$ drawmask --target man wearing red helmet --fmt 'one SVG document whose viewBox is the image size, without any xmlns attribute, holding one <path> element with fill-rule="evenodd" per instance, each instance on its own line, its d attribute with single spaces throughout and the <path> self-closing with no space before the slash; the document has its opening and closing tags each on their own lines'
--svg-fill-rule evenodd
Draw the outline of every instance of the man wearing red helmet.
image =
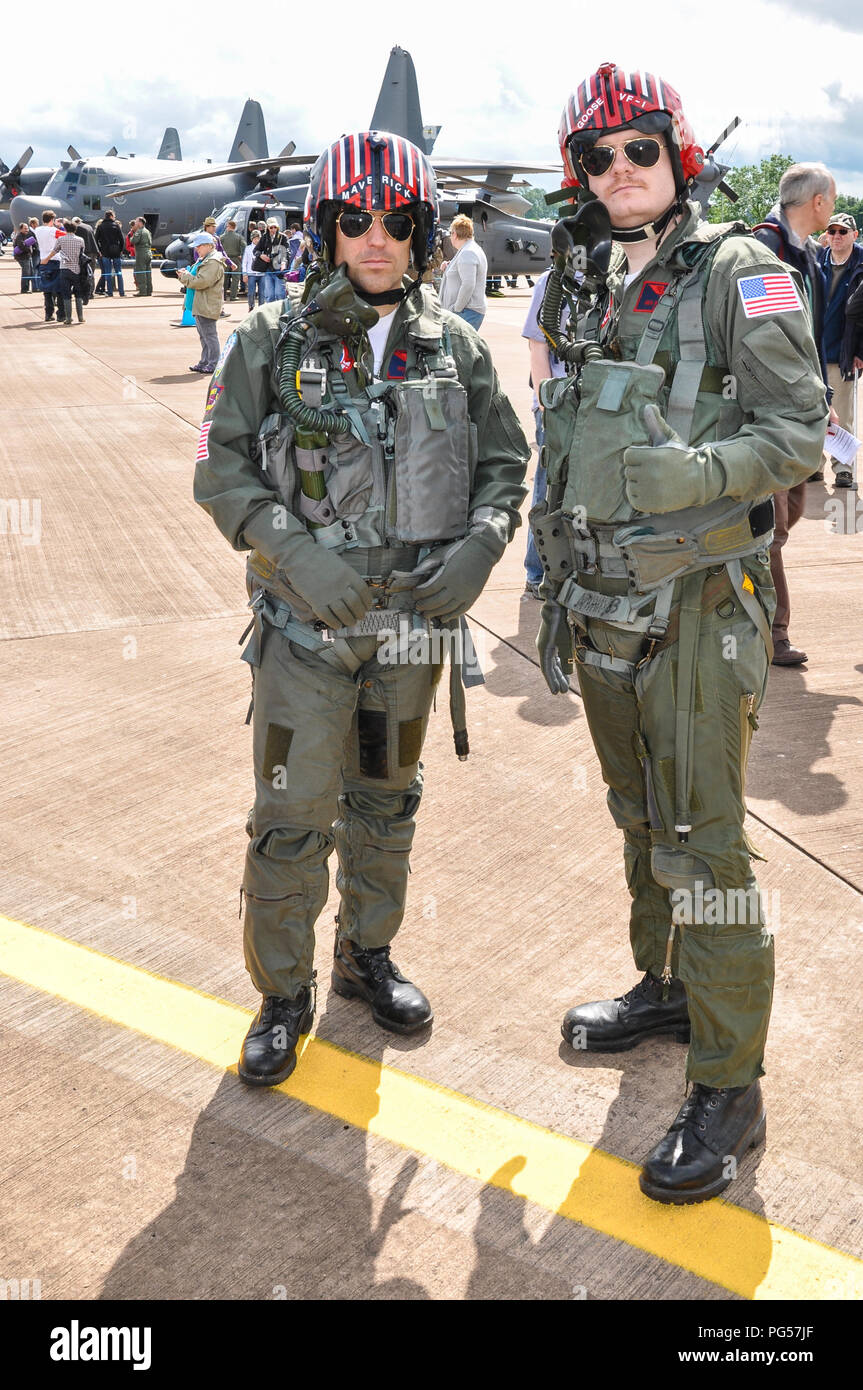
<svg viewBox="0 0 863 1390">
<path fill-rule="evenodd" d="M 688 193 L 704 162 L 676 92 L 657 76 L 606 64 L 584 81 L 567 102 L 559 132 L 566 174 L 587 201 L 579 219 L 563 224 L 540 320 L 554 349 L 571 364 L 567 379 L 542 383 L 549 500 L 531 515 L 545 568 L 543 620 L 537 643 L 544 675 L 553 693 L 565 691 L 573 659 L 614 822 L 623 830 L 626 877 L 632 899 L 630 937 L 641 982 L 617 999 L 576 1006 L 564 1018 L 563 1035 L 578 1050 L 616 1052 L 663 1033 L 690 1043 L 686 1071 L 692 1090 L 667 1134 L 646 1159 L 640 1181 L 646 1195 L 668 1203 L 701 1202 L 727 1187 L 743 1154 L 762 1140 L 766 1127 L 759 1081 L 772 997 L 773 953 L 749 859 L 757 854 L 744 832 L 744 779 L 749 743 L 766 686 L 774 596 L 769 567 L 773 493 L 810 476 L 821 453 L 827 408 L 801 282 L 739 224 L 707 225 Z M 556 327 L 566 301 L 573 311 L 567 335 Z M 587 269 L 579 290 L 573 269 Z"/>
<path fill-rule="evenodd" d="M 436 233 L 436 176 L 425 154 L 407 140 L 385 132 L 361 132 L 340 138 L 321 155 L 311 173 L 304 223 L 319 255 L 305 282 L 302 308 L 276 302 L 254 311 L 229 340 L 212 382 L 198 449 L 194 494 L 235 548 L 250 551 L 247 573 L 255 631 L 243 657 L 253 666 L 255 797 L 244 878 L 246 964 L 264 1001 L 243 1045 L 238 1072 L 251 1085 L 275 1085 L 294 1070 L 298 1037 L 310 1027 L 314 1011 L 314 925 L 328 897 L 328 856 L 336 848 L 340 897 L 332 981 L 336 993 L 366 1002 L 379 1025 L 406 1035 L 432 1022 L 430 1002 L 393 964 L 389 948 L 404 915 L 410 850 L 422 788 L 421 748 L 441 669 L 441 627 L 463 634 L 462 616 L 476 599 L 517 525 L 529 449 L 512 408 L 500 389 L 487 346 L 461 319 L 442 310 L 433 290 L 421 282 Z M 451 685 L 457 752 L 467 755 L 460 667 Z"/>
</svg>

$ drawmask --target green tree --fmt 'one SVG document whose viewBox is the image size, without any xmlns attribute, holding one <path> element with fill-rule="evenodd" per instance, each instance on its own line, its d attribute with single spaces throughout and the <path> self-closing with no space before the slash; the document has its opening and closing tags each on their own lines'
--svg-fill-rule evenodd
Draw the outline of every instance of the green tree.
<svg viewBox="0 0 863 1390">
<path fill-rule="evenodd" d="M 732 168 L 725 176 L 725 181 L 738 195 L 738 201 L 733 203 L 721 193 L 715 193 L 709 207 L 708 220 L 717 224 L 740 219 L 750 226 L 762 222 L 777 199 L 779 183 L 782 175 L 795 161 L 791 155 L 775 154 L 761 160 L 760 164 Z"/>
<path fill-rule="evenodd" d="M 516 190 L 531 203 L 531 209 L 524 213 L 525 218 L 540 220 L 555 220 L 559 215 L 557 206 L 548 207 L 545 202 L 546 190 L 538 187 L 529 187 Z"/>
</svg>

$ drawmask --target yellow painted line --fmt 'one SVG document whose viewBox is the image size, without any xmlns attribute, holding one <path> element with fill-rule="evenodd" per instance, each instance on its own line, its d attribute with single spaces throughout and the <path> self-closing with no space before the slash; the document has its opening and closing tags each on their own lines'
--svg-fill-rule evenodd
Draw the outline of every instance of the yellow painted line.
<svg viewBox="0 0 863 1390">
<path fill-rule="evenodd" d="M 306 1041 L 297 1072 L 277 1089 L 284 1094 L 435 1161 L 482 1184 L 504 1189 L 538 1206 L 650 1254 L 748 1299 L 860 1299 L 863 1295 L 863 1262 L 720 1199 L 690 1208 L 665 1207 L 644 1197 L 638 1187 L 636 1165 L 461 1094 L 311 1037 Z M 224 1070 L 233 1070 L 251 1012 L 42 930 L 0 916 L 0 972 Z"/>
</svg>

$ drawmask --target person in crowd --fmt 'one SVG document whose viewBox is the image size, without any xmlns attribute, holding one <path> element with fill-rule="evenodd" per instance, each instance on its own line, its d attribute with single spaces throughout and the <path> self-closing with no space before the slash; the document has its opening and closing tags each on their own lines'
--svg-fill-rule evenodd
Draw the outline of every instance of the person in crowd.
<svg viewBox="0 0 863 1390">
<path fill-rule="evenodd" d="M 26 221 L 21 221 L 13 239 L 13 254 L 19 267 L 21 275 L 21 293 L 29 293 L 32 287 L 35 294 L 34 273 L 34 255 L 38 250 L 38 244 L 32 230 Z"/>
<path fill-rule="evenodd" d="M 135 261 L 134 273 L 136 285 L 136 294 L 139 298 L 152 296 L 152 276 L 151 272 L 152 252 L 152 237 L 142 217 L 133 220 L 131 238 Z"/>
<path fill-rule="evenodd" d="M 123 298 L 125 294 L 122 271 L 122 259 L 124 248 L 124 239 L 121 225 L 114 214 L 110 208 L 96 225 L 95 238 L 100 258 L 102 277 L 94 293 L 102 293 L 109 297 L 113 297 L 115 276 L 117 283 L 119 296 Z"/>
<path fill-rule="evenodd" d="M 85 243 L 71 220 L 64 222 L 65 235 L 56 239 L 53 249 L 48 253 L 47 261 L 58 258 L 60 268 L 59 281 L 58 324 L 72 326 L 72 299 L 75 299 L 77 322 L 81 324 L 84 320 L 83 307 L 83 298 L 80 284 L 81 258 L 85 251 Z"/>
<path fill-rule="evenodd" d="M 440 296 L 443 307 L 457 314 L 474 329 L 479 329 L 486 312 L 485 284 L 488 272 L 487 259 L 482 249 L 475 241 L 473 221 L 464 214 L 459 214 L 453 220 L 450 230 L 450 237 L 455 253 L 445 270 L 441 281 Z"/>
<path fill-rule="evenodd" d="M 546 271 L 537 281 L 522 333 L 528 342 L 538 460 L 534 480 L 532 507 L 536 505 L 546 497 L 547 485 L 547 474 L 542 455 L 544 432 L 537 394 L 541 380 L 565 375 L 565 365 L 550 348 L 548 341 L 539 325 L 538 317 L 550 271 Z M 539 557 L 532 531 L 529 530 L 525 559 L 526 581 L 523 599 L 541 599 L 540 586 L 544 573 Z M 565 328 L 569 317 L 568 307 L 564 306 L 561 319 L 561 329 Z"/>
<path fill-rule="evenodd" d="M 271 217 L 266 224 L 266 231 L 259 244 L 254 267 L 262 273 L 262 302 L 266 303 L 285 298 L 286 290 L 283 276 L 288 267 L 288 239 L 281 231 L 278 221 Z"/>
<path fill-rule="evenodd" d="M 822 349 L 825 294 L 823 274 L 811 236 L 830 223 L 836 196 L 835 181 L 827 168 L 821 163 L 795 164 L 785 171 L 780 181 L 777 200 L 764 222 L 753 229 L 754 235 L 774 252 L 782 262 L 798 270 L 803 278 L 824 380 L 828 380 Z M 774 651 L 771 663 L 778 666 L 796 666 L 808 661 L 807 653 L 792 646 L 789 636 L 791 606 L 782 553 L 790 532 L 805 510 L 806 480 L 788 490 L 774 493 L 775 518 L 774 539 L 770 549 L 771 570 L 777 597 L 777 605 L 772 627 Z M 835 411 L 831 407 L 831 420 L 836 421 Z"/>
<path fill-rule="evenodd" d="M 241 266 L 246 247 L 245 238 L 238 232 L 236 221 L 230 218 L 220 242 L 216 239 L 226 257 L 226 265 L 230 264 L 234 268 L 229 268 L 225 277 L 225 299 L 231 301 L 235 300 L 239 293 L 241 277 Z M 212 228 L 206 229 L 212 233 Z"/>
<path fill-rule="evenodd" d="M 826 245 L 818 254 L 819 264 L 824 274 L 826 295 L 822 344 L 829 385 L 833 393 L 832 404 L 842 428 L 852 432 L 854 397 L 857 387 L 857 372 L 863 369 L 863 362 L 858 352 L 842 355 L 846 336 L 846 308 L 850 297 L 863 282 L 863 249 L 857 244 L 858 230 L 853 216 L 849 213 L 833 213 L 826 231 Z M 852 472 L 847 465 L 832 461 L 836 488 L 850 488 L 853 484 Z"/>
<path fill-rule="evenodd" d="M 301 254 L 303 246 L 303 237 L 301 228 L 299 223 L 295 222 L 290 225 L 288 236 L 288 261 L 289 269 L 293 270 L 298 268 L 298 260 Z"/>
<path fill-rule="evenodd" d="M 246 284 L 247 300 L 249 312 L 255 307 L 256 302 L 260 304 L 260 273 L 253 269 L 253 264 L 261 237 L 260 232 L 256 226 L 251 235 L 251 240 L 243 252 L 242 265 L 242 271 Z"/>
<path fill-rule="evenodd" d="M 192 308 L 201 344 L 201 360 L 191 367 L 191 371 L 209 375 L 215 370 L 219 357 L 219 345 L 217 322 L 221 313 L 225 266 L 224 260 L 217 255 L 214 237 L 207 233 L 201 233 L 191 238 L 190 244 L 197 251 L 198 263 L 192 270 L 178 270 L 178 277 L 186 289 L 191 286 L 195 291 Z"/>
<path fill-rule="evenodd" d="M 78 216 L 74 216 L 71 220 L 75 234 L 81 237 L 84 242 L 85 254 L 91 258 L 93 266 L 98 265 L 100 258 L 100 254 L 93 230 Z"/>
<path fill-rule="evenodd" d="M 58 230 L 54 212 L 46 210 L 42 215 L 42 224 L 35 229 L 35 236 L 37 241 L 40 283 L 44 297 L 45 321 L 50 322 L 54 320 L 56 307 L 58 317 L 62 316 L 60 289 L 60 266 L 56 259 L 50 256 L 57 240 Z"/>
</svg>

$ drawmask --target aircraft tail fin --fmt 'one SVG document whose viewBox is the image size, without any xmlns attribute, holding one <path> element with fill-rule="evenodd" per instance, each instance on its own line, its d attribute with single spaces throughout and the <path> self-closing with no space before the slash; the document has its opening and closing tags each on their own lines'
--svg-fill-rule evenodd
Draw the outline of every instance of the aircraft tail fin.
<svg viewBox="0 0 863 1390">
<path fill-rule="evenodd" d="M 391 51 L 386 70 L 370 125 L 370 129 L 389 131 L 409 140 L 423 150 L 428 151 L 430 147 L 423 125 L 416 74 L 411 54 L 396 45 Z"/>
<path fill-rule="evenodd" d="M 253 158 L 266 158 L 269 152 L 263 112 L 260 103 L 252 99 L 246 100 L 227 163 L 241 162 L 243 158 L 240 151 L 240 146 L 243 142 L 253 153 Z"/>
<path fill-rule="evenodd" d="M 158 153 L 157 158 L 164 159 L 181 160 L 182 156 L 179 136 L 176 128 L 166 128 Z"/>
</svg>

